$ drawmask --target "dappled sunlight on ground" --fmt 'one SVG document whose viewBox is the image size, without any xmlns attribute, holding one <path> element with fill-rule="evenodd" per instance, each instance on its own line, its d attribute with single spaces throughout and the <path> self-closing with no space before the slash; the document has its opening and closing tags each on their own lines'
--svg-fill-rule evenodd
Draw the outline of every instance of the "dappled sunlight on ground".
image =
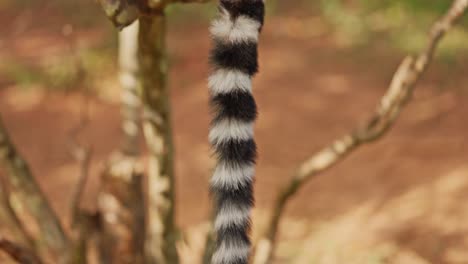
<svg viewBox="0 0 468 264">
<path fill-rule="evenodd" d="M 416 186 L 401 194 L 387 196 L 383 199 L 379 197 L 372 197 L 349 209 L 341 215 L 314 223 L 312 231 L 305 229 L 302 234 L 308 234 L 301 247 L 284 241 L 280 247 L 279 256 L 288 259 L 294 259 L 294 263 L 424 263 L 466 263 L 468 259 L 466 252 L 468 244 L 467 231 L 468 207 L 459 201 L 468 199 L 468 167 L 464 166 L 454 170 L 434 180 Z"/>
</svg>

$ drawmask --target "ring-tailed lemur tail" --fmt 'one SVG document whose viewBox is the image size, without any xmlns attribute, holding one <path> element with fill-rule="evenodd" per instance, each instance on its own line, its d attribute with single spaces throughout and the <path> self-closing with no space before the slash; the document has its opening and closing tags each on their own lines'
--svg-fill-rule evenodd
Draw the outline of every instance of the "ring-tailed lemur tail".
<svg viewBox="0 0 468 264">
<path fill-rule="evenodd" d="M 258 63 L 257 42 L 264 18 L 264 0 L 220 0 L 220 17 L 213 22 L 211 29 L 214 46 L 211 56 L 213 72 L 209 79 L 211 102 L 215 114 L 210 133 L 209 138 L 217 156 L 217 164 L 211 182 L 211 188 L 215 202 L 215 221 L 214 228 L 216 236 L 216 247 L 212 259 L 212 264 L 246 264 L 249 258 L 251 245 L 249 236 L 251 209 L 253 205 L 253 191 L 254 169 L 256 154 L 256 145 L 253 137 L 254 123 L 257 113 L 255 100 L 252 95 L 252 77 L 258 72 Z"/>
</svg>

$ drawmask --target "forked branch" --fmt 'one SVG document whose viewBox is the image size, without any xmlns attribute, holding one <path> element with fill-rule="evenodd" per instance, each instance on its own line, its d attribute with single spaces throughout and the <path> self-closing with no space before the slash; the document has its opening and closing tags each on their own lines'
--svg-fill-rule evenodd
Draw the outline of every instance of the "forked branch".
<svg viewBox="0 0 468 264">
<path fill-rule="evenodd" d="M 279 194 L 276 200 L 273 211 L 268 224 L 266 234 L 262 237 L 257 246 L 254 264 L 262 264 L 271 263 L 273 253 L 275 249 L 275 239 L 278 231 L 279 223 L 285 207 L 287 203 L 305 183 L 317 176 L 322 172 L 337 164 L 358 147 L 364 144 L 376 141 L 388 132 L 399 115 L 402 109 L 410 99 L 416 84 L 426 70 L 432 59 L 436 48 L 442 38 L 446 33 L 460 18 L 465 13 L 468 6 L 468 0 L 455 0 L 447 13 L 433 25 L 429 35 L 428 44 L 417 57 L 407 56 L 399 66 L 387 91 L 381 100 L 374 115 L 366 122 L 348 134 L 345 135 L 302 163 L 296 172 L 290 183 L 283 188 Z"/>
</svg>

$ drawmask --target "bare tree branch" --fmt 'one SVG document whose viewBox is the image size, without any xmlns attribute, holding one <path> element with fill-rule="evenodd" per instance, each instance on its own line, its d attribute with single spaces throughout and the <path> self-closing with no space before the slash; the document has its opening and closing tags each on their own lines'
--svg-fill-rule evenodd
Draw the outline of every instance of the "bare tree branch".
<svg viewBox="0 0 468 264">
<path fill-rule="evenodd" d="M 138 136 L 139 122 L 137 115 L 140 105 L 137 95 L 138 81 L 136 75 L 140 73 L 144 116 L 143 126 L 145 139 L 149 150 L 148 191 L 140 189 L 138 193 L 147 195 L 146 220 L 144 243 L 141 248 L 145 248 L 145 260 L 149 263 L 179 263 L 175 245 L 176 239 L 176 230 L 174 220 L 174 186 L 172 133 L 170 123 L 169 93 L 166 84 L 167 67 L 165 57 L 165 21 L 164 10 L 167 5 L 173 3 L 206 2 L 206 0 L 99 0 L 108 16 L 117 27 L 122 28 L 129 25 L 139 17 L 139 30 L 133 26 L 128 30 L 121 33 L 120 38 L 122 46 L 120 55 L 121 75 L 121 81 L 124 91 L 122 99 L 123 105 L 125 143 L 123 147 L 123 153 L 136 159 L 138 155 Z M 112 199 L 119 208 L 126 203 L 118 194 L 107 191 L 100 195 L 102 203 L 104 226 L 108 226 L 106 220 L 113 216 L 121 216 L 117 210 L 109 210 Z M 101 248 L 118 247 L 112 239 L 119 234 L 108 234 L 102 237 L 102 243 L 109 243 L 108 247 L 102 244 Z M 107 249 L 101 252 L 106 262 L 112 257 Z M 106 177 L 107 186 L 115 185 L 111 177 Z M 139 41 L 131 42 L 135 34 L 139 34 Z M 138 47 L 139 59 L 134 61 L 134 55 L 137 51 Z M 140 231 L 135 230 L 134 236 L 138 236 Z M 134 219 L 137 223 L 142 221 Z M 110 190 L 113 188 L 105 187 Z"/>
<path fill-rule="evenodd" d="M 32 239 L 24 228 L 24 226 L 11 206 L 8 193 L 5 182 L 6 182 L 0 174 L 0 219 L 2 220 L 3 228 L 6 228 L 13 238 L 19 241 L 22 245 L 26 245 L 32 247 L 33 245 L 33 241 Z"/>
<path fill-rule="evenodd" d="M 101 217 L 100 213 L 89 213 L 80 209 L 75 217 L 75 222 L 74 229 L 78 229 L 77 236 L 74 240 L 68 257 L 67 264 L 84 264 L 88 263 L 88 244 L 91 239 L 93 234 L 100 229 Z"/>
<path fill-rule="evenodd" d="M 25 160 L 19 155 L 9 137 L 1 119 L 0 120 L 0 162 L 7 170 L 9 183 L 13 186 L 10 194 L 14 199 L 24 203 L 29 213 L 33 215 L 40 228 L 41 235 L 40 239 L 45 243 L 40 244 L 63 258 L 69 241 L 65 234 L 58 218 L 50 206 L 42 191 L 40 189 Z"/>
<path fill-rule="evenodd" d="M 78 124 L 70 133 L 70 153 L 72 157 L 76 160 L 80 167 L 78 181 L 74 190 L 70 204 L 71 216 L 72 228 L 78 223 L 78 219 L 81 213 L 80 204 L 82 199 L 83 193 L 87 183 L 89 177 L 89 173 L 91 158 L 92 151 L 90 146 L 86 146 L 80 143 L 78 137 L 81 132 L 85 129 L 89 121 L 88 110 L 88 99 L 86 96 L 85 103 L 86 106 L 82 110 L 80 114 L 80 119 Z"/>
<path fill-rule="evenodd" d="M 111 21 L 117 28 L 122 29 L 137 20 L 140 14 L 139 9 L 134 0 L 99 0 L 100 3 L 105 13 Z"/>
<path fill-rule="evenodd" d="M 215 248 L 216 243 L 215 238 L 215 236 L 213 228 L 213 218 L 210 222 L 210 225 L 205 236 L 205 241 L 204 250 L 202 258 L 202 264 L 210 264 Z"/>
<path fill-rule="evenodd" d="M 137 264 L 143 261 L 145 225 L 143 184 L 143 167 L 140 162 L 134 157 L 126 156 L 116 152 L 109 160 L 105 170 L 102 175 L 102 181 L 98 198 L 98 209 L 102 216 L 101 221 L 102 224 L 99 243 L 101 263 L 105 264 L 110 263 L 133 263 Z"/>
<path fill-rule="evenodd" d="M 138 38 L 139 24 L 137 20 L 136 22 L 124 29 L 119 34 L 119 54 L 120 76 L 122 111 L 123 120 L 122 125 L 122 129 L 124 133 L 124 142 L 122 148 L 123 153 L 130 156 L 138 156 L 139 152 L 139 145 L 140 119 L 139 114 L 141 105 L 141 101 L 138 92 L 139 85 L 138 66 Z"/>
<path fill-rule="evenodd" d="M 22 264 L 41 264 L 42 262 L 35 254 L 27 249 L 16 244 L 11 241 L 4 238 L 3 239 L 0 235 L 0 251 L 4 251 L 6 253 L 13 259 Z"/>
<path fill-rule="evenodd" d="M 102 178 L 102 183 L 99 195 L 99 208 L 104 217 L 100 243 L 102 263 L 114 263 L 116 258 L 125 259 L 132 263 L 141 263 L 143 259 L 145 229 L 144 196 L 142 184 L 143 180 L 143 168 L 139 160 L 140 152 L 138 145 L 141 119 L 140 114 L 141 101 L 138 94 L 139 82 L 138 39 L 139 23 L 137 21 L 119 33 L 119 56 L 122 108 L 124 140 L 120 150 L 111 157 Z"/>
<path fill-rule="evenodd" d="M 106 15 L 117 28 L 122 29 L 132 24 L 133 22 L 142 17 L 155 15 L 163 13 L 164 9 L 168 4 L 177 3 L 204 3 L 210 0 L 98 0 L 100 3 Z"/>
<path fill-rule="evenodd" d="M 167 72 L 165 33 L 166 27 L 166 19 L 164 15 L 140 18 L 139 51 L 140 68 L 142 85 L 142 97 L 144 114 L 143 129 L 146 142 L 149 151 L 148 166 L 147 215 L 146 255 L 148 263 L 179 263 L 175 245 L 176 239 L 176 229 L 174 219 L 174 188 L 175 182 L 173 164 L 174 150 L 172 139 L 172 133 L 170 121 L 170 104 L 169 91 L 166 84 Z"/>
<path fill-rule="evenodd" d="M 89 170 L 91 159 L 92 152 L 90 148 L 80 146 L 71 151 L 74 157 L 80 165 L 80 173 L 78 181 L 75 188 L 74 193 L 72 196 L 71 209 L 72 221 L 72 225 L 77 224 L 77 221 L 81 212 L 80 205 L 83 195 L 84 189 L 86 185 L 89 178 Z"/>
<path fill-rule="evenodd" d="M 81 209 L 80 204 L 82 200 L 84 191 L 89 178 L 89 170 L 91 159 L 91 148 L 79 144 L 76 138 L 77 134 L 86 126 L 87 121 L 87 117 L 83 117 L 79 126 L 75 130 L 72 137 L 73 141 L 71 151 L 72 156 L 76 159 L 80 166 L 78 182 L 75 187 L 70 206 L 71 214 L 71 223 L 72 229 L 78 230 L 78 234 L 76 239 L 74 239 L 71 251 L 67 262 L 71 264 L 87 264 L 87 245 L 92 233 L 96 230 L 98 220 L 93 216 Z"/>
<path fill-rule="evenodd" d="M 402 109 L 410 99 L 414 88 L 420 78 L 427 68 L 434 54 L 437 45 L 445 34 L 465 12 L 468 6 L 468 0 L 456 0 L 446 15 L 439 20 L 433 25 L 429 37 L 428 45 L 417 57 L 409 56 L 404 59 L 395 74 L 389 88 L 378 106 L 375 114 L 366 122 L 352 132 L 339 139 L 304 162 L 299 168 L 289 184 L 282 189 L 276 200 L 273 213 L 270 218 L 266 234 L 262 237 L 257 246 L 254 264 L 262 264 L 271 263 L 272 257 L 275 247 L 275 240 L 277 233 L 280 220 L 286 204 L 295 193 L 307 182 L 312 179 L 320 173 L 332 167 L 342 160 L 354 150 L 361 145 L 372 142 L 380 138 L 387 133 L 399 115 Z"/>
</svg>

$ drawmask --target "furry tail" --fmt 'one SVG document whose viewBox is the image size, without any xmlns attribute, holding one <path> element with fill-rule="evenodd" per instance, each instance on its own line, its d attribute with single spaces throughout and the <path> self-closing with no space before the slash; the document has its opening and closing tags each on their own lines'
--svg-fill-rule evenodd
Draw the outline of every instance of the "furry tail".
<svg viewBox="0 0 468 264">
<path fill-rule="evenodd" d="M 259 34 L 263 24 L 264 16 L 264 0 L 220 0 L 220 17 L 212 23 L 211 32 L 214 44 L 211 56 L 213 72 L 209 79 L 211 102 L 215 114 L 209 136 L 210 141 L 216 153 L 218 160 L 211 182 L 211 188 L 215 201 L 216 215 L 215 219 L 216 247 L 212 260 L 212 264 L 244 264 L 248 263 L 251 245 L 249 235 L 251 210 L 253 203 L 253 191 L 254 169 L 256 154 L 256 145 L 254 139 L 254 123 L 257 113 L 256 103 L 252 95 L 252 77 L 258 72 L 258 61 L 257 46 Z"/>
</svg>

